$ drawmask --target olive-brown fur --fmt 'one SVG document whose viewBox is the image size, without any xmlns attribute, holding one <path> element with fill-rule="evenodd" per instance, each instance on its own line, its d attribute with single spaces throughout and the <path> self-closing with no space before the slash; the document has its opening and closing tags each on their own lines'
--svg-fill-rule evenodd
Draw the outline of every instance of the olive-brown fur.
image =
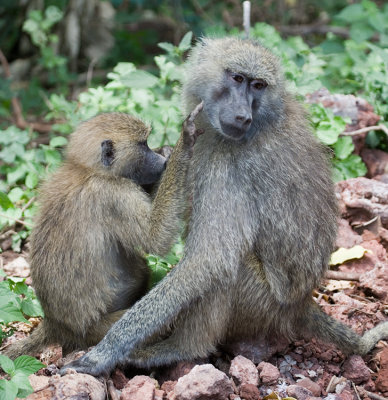
<svg viewBox="0 0 388 400">
<path fill-rule="evenodd" d="M 206 134 L 199 138 L 194 148 L 193 167 L 190 171 L 192 205 L 184 256 L 171 273 L 122 317 L 95 348 L 68 367 L 95 375 L 111 370 L 118 363 L 130 362 L 143 367 L 151 367 L 207 356 L 219 345 L 245 338 L 274 333 L 294 337 L 301 335 L 315 336 L 335 344 L 344 351 L 364 354 L 372 348 L 377 340 L 388 334 L 388 323 L 384 323 L 361 337 L 343 324 L 324 314 L 311 298 L 312 291 L 319 283 L 326 269 L 336 236 L 337 224 L 337 203 L 334 193 L 327 151 L 311 133 L 304 109 L 285 88 L 284 80 L 277 58 L 259 43 L 233 38 L 204 39 L 194 47 L 188 62 L 186 81 L 183 86 L 183 101 L 186 112 L 202 99 L 205 107 L 197 122 L 197 127 L 206 129 Z M 229 136 L 223 131 L 222 118 L 232 124 Z M 230 95 L 237 99 L 238 93 L 247 93 L 238 101 L 230 101 Z M 234 120 L 227 117 L 240 108 Z"/>
</svg>

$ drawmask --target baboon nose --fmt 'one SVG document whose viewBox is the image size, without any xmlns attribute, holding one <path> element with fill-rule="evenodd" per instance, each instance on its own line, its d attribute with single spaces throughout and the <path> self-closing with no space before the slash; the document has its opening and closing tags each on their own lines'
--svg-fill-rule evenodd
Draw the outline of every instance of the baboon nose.
<svg viewBox="0 0 388 400">
<path fill-rule="evenodd" d="M 252 116 L 248 113 L 241 113 L 236 115 L 235 119 L 239 124 L 244 125 L 249 125 L 252 121 Z"/>
</svg>

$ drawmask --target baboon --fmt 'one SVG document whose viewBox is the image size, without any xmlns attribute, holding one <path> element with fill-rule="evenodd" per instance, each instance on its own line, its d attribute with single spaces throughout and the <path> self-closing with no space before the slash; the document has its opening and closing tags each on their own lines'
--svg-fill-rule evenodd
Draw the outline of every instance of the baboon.
<svg viewBox="0 0 388 400">
<path fill-rule="evenodd" d="M 337 206 L 332 183 L 327 151 L 311 134 L 304 110 L 287 90 L 278 60 L 268 49 L 253 41 L 235 38 L 205 39 L 196 44 L 188 60 L 187 77 L 183 87 L 184 110 L 190 109 L 201 99 L 205 105 L 196 123 L 207 132 L 195 144 L 192 168 L 190 172 L 192 207 L 183 258 L 167 277 L 141 299 L 116 322 L 98 345 L 78 360 L 64 367 L 62 373 L 69 368 L 94 375 L 108 372 L 117 364 L 129 362 L 142 367 L 154 367 L 207 356 L 220 344 L 264 334 L 278 333 L 291 338 L 301 335 L 312 336 L 334 343 L 344 352 L 366 354 L 378 340 L 388 333 L 388 323 L 383 323 L 361 337 L 343 324 L 324 314 L 312 299 L 312 291 L 319 283 L 327 267 L 337 230 Z"/>
<path fill-rule="evenodd" d="M 200 104 L 184 123 L 181 136 L 166 166 L 166 158 L 147 147 L 147 140 L 150 130 L 142 121 L 130 115 L 119 113 L 101 114 L 81 124 L 71 136 L 64 165 L 41 187 L 41 209 L 31 239 L 31 275 L 36 292 L 45 313 L 45 319 L 30 336 L 7 349 L 5 353 L 13 358 L 22 354 L 35 353 L 50 344 L 56 343 L 62 345 L 64 353 L 98 343 L 106 333 L 111 325 L 148 289 L 149 271 L 144 255 L 148 252 L 162 255 L 168 252 L 179 231 L 182 211 L 186 210 L 187 178 L 194 143 L 200 132 L 195 130 L 194 120 L 201 108 Z M 159 182 L 153 202 L 142 186 Z"/>
</svg>

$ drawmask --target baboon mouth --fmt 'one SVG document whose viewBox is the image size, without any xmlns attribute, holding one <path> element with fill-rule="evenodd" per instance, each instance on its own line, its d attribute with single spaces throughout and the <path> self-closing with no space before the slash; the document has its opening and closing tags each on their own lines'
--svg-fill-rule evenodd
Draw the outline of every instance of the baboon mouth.
<svg viewBox="0 0 388 400">
<path fill-rule="evenodd" d="M 248 129 L 243 129 L 230 124 L 222 123 L 221 121 L 221 132 L 224 137 L 237 141 L 243 139 L 248 131 Z"/>
</svg>

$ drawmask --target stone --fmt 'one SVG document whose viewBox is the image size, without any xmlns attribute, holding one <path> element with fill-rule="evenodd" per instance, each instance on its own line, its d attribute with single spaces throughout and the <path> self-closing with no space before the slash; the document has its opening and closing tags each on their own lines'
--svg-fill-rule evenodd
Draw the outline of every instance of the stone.
<svg viewBox="0 0 388 400">
<path fill-rule="evenodd" d="M 230 368 L 229 373 L 232 377 L 237 385 L 247 384 L 258 385 L 259 375 L 258 371 L 254 363 L 250 360 L 240 355 L 236 357 L 232 360 Z"/>
<path fill-rule="evenodd" d="M 231 382 L 227 375 L 216 369 L 212 364 L 196 365 L 188 374 L 178 379 L 178 381 L 168 398 L 172 400 L 208 400 L 226 400 L 233 392 L 233 387 Z M 174 396 L 170 396 L 172 392 Z"/>
<path fill-rule="evenodd" d="M 258 366 L 258 368 L 260 379 L 262 383 L 269 384 L 276 383 L 278 378 L 280 377 L 280 372 L 278 368 L 271 364 L 266 362 L 261 362 Z"/>
<path fill-rule="evenodd" d="M 295 384 L 298 386 L 300 386 L 305 388 L 311 391 L 314 397 L 319 397 L 321 394 L 321 389 L 320 385 L 308 378 L 305 378 L 300 380 Z"/>
<path fill-rule="evenodd" d="M 242 384 L 239 391 L 240 397 L 244 399 L 245 400 L 259 400 L 260 398 L 260 394 L 259 390 L 257 386 L 253 384 Z"/>
<path fill-rule="evenodd" d="M 360 384 L 364 382 L 368 381 L 371 375 L 369 370 L 361 356 L 357 355 L 351 355 L 345 362 L 343 366 L 343 376 L 356 384 Z"/>
<path fill-rule="evenodd" d="M 311 391 L 301 386 L 295 385 L 291 385 L 287 387 L 287 394 L 291 397 L 293 397 L 297 399 L 298 400 L 307 400 L 309 396 L 310 397 L 313 397 L 313 395 Z"/>
<path fill-rule="evenodd" d="M 133 378 L 127 382 L 121 393 L 120 400 L 154 400 L 155 390 L 159 383 L 156 380 L 144 375 L 138 375 Z"/>
</svg>

